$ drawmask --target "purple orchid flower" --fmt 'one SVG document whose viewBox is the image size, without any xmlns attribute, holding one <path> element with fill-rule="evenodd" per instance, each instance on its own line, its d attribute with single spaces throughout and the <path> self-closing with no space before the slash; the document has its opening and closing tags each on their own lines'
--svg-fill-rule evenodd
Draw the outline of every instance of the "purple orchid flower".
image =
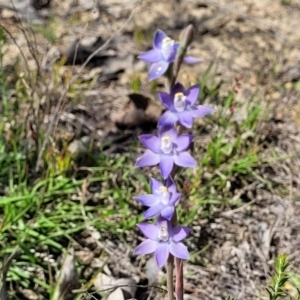
<svg viewBox="0 0 300 300">
<path fill-rule="evenodd" d="M 195 85 L 186 90 L 181 83 L 176 83 L 171 90 L 170 94 L 163 92 L 159 93 L 159 98 L 163 105 L 168 109 L 160 118 L 158 122 L 158 126 L 170 124 L 175 124 L 178 120 L 180 124 L 181 124 L 187 128 L 192 128 L 193 123 L 193 119 L 197 117 L 202 117 L 206 115 L 214 113 L 214 109 L 206 106 L 200 105 L 195 104 L 198 98 L 200 89 L 199 85 Z"/>
<path fill-rule="evenodd" d="M 150 207 L 144 214 L 144 218 L 148 219 L 153 217 L 159 214 L 166 219 L 170 221 L 175 210 L 174 206 L 179 200 L 181 194 L 177 192 L 175 183 L 171 177 L 168 177 L 165 187 L 161 182 L 157 180 L 152 178 L 150 183 L 152 194 L 140 195 L 135 197 L 139 202 L 146 206 Z"/>
<path fill-rule="evenodd" d="M 147 223 L 141 223 L 137 224 L 138 228 L 142 231 L 141 232 L 148 238 L 140 244 L 135 250 L 135 253 L 139 255 L 144 254 L 149 254 L 155 252 L 156 261 L 158 266 L 161 267 L 166 263 L 170 253 L 175 257 L 182 259 L 189 259 L 189 254 L 187 248 L 181 241 L 188 235 L 190 230 L 184 226 L 179 226 L 173 227 L 170 221 L 169 221 L 161 217 L 157 217 L 156 225 Z"/>
<path fill-rule="evenodd" d="M 144 146 L 148 149 L 141 157 L 137 159 L 136 166 L 137 167 L 153 166 L 159 164 L 161 173 L 163 178 L 166 179 L 171 173 L 173 169 L 174 163 L 179 166 L 184 167 L 196 167 L 196 162 L 192 156 L 187 151 L 193 139 L 193 136 L 188 134 L 183 134 L 178 136 L 176 129 L 173 125 L 168 125 L 159 127 L 158 132 L 158 137 L 151 134 L 146 134 L 139 136 L 139 139 Z"/>
<path fill-rule="evenodd" d="M 170 64 L 175 61 L 176 54 L 179 47 L 179 43 L 174 41 L 170 38 L 161 30 L 157 30 L 154 37 L 153 42 L 153 49 L 152 49 L 141 54 L 137 57 L 147 62 L 152 63 L 149 70 L 149 77 L 150 81 L 155 79 L 163 75 L 167 70 Z M 200 60 L 196 58 L 188 56 L 185 56 L 183 61 L 188 64 L 192 64 L 200 62 Z"/>
</svg>

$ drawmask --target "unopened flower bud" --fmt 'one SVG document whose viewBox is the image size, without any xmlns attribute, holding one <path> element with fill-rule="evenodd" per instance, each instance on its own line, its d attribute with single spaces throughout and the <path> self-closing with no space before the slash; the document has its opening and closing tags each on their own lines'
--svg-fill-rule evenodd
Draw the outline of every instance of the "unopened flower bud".
<svg viewBox="0 0 300 300">
<path fill-rule="evenodd" d="M 184 28 L 180 34 L 180 39 L 179 37 L 180 43 L 180 47 L 182 47 L 186 51 L 187 49 L 191 44 L 193 40 L 194 34 L 193 24 L 192 26 L 191 24 Z"/>
</svg>

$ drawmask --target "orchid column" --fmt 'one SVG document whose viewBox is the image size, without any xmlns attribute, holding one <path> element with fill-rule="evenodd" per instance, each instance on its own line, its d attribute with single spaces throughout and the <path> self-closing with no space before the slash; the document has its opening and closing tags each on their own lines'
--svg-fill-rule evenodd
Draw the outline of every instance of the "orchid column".
<svg viewBox="0 0 300 300">
<path fill-rule="evenodd" d="M 156 31 L 153 42 L 153 49 L 141 54 L 139 58 L 151 64 L 149 71 L 149 79 L 153 80 L 163 75 L 167 77 L 166 87 L 168 92 L 159 93 L 158 97 L 167 110 L 158 121 L 158 135 L 145 134 L 140 136 L 139 140 L 147 149 L 143 155 L 136 162 L 136 167 L 142 167 L 158 165 L 164 182 L 152 178 L 150 184 L 152 194 L 136 196 L 139 202 L 148 208 L 144 215 L 145 219 L 155 219 L 154 224 L 145 222 L 136 225 L 147 238 L 135 250 L 135 254 L 146 254 L 155 253 L 156 261 L 159 267 L 167 266 L 169 300 L 174 300 L 173 276 L 174 258 L 176 259 L 176 285 L 175 292 L 177 300 L 183 299 L 183 280 L 182 261 L 189 258 L 187 247 L 181 242 L 189 233 L 189 229 L 184 226 L 177 226 L 176 207 L 179 203 L 180 195 L 177 191 L 174 178 L 176 170 L 173 166 L 196 168 L 196 160 L 189 154 L 189 149 L 193 140 L 193 136 L 189 134 L 180 134 L 184 128 L 192 128 L 194 118 L 201 117 L 213 113 L 213 109 L 196 103 L 198 99 L 200 87 L 196 85 L 186 89 L 180 82 L 176 83 L 177 76 L 182 62 L 193 64 L 200 61 L 195 58 L 186 56 L 186 52 L 192 40 L 194 28 L 190 25 L 181 32 L 180 43 L 174 41 L 161 30 Z"/>
</svg>

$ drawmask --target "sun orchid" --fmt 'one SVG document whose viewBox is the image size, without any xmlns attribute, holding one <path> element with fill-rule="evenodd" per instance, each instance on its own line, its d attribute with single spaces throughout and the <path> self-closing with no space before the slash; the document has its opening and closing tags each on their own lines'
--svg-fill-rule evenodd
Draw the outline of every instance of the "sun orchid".
<svg viewBox="0 0 300 300">
<path fill-rule="evenodd" d="M 170 94 L 163 92 L 159 93 L 159 98 L 163 105 L 168 109 L 160 118 L 158 122 L 158 126 L 170 124 L 174 124 L 178 121 L 179 123 L 187 128 L 192 128 L 194 118 L 201 117 L 213 113 L 215 109 L 205 106 L 196 104 L 199 94 L 200 89 L 199 85 L 194 85 L 189 88 L 186 91 L 184 87 L 181 83 L 176 83 L 172 88 Z"/>
<path fill-rule="evenodd" d="M 167 92 L 160 92 L 158 96 L 166 110 L 158 121 L 158 135 L 143 134 L 138 137 L 146 150 L 136 161 L 135 167 L 143 167 L 159 165 L 162 181 L 151 178 L 150 183 L 151 193 L 139 195 L 135 197 L 142 205 L 148 207 L 143 216 L 146 219 L 156 218 L 153 224 L 145 222 L 136 224 L 147 239 L 136 247 L 135 254 L 142 255 L 154 253 L 158 267 L 166 266 L 168 299 L 184 300 L 183 261 L 189 258 L 189 253 L 187 248 L 181 241 L 188 236 L 190 230 L 184 226 L 178 226 L 177 207 L 181 194 L 177 190 L 174 180 L 178 168 L 174 169 L 174 164 L 181 167 L 196 167 L 196 162 L 189 152 L 194 136 L 189 134 L 182 134 L 185 128 L 192 128 L 194 118 L 206 116 L 214 112 L 213 108 L 197 104 L 200 89 L 200 85 L 194 85 L 186 89 L 177 81 L 182 62 L 192 64 L 201 60 L 186 55 L 194 36 L 193 25 L 189 25 L 180 32 L 179 43 L 174 41 L 161 30 L 157 30 L 154 36 L 152 49 L 139 55 L 139 58 L 151 64 L 149 71 L 149 81 L 154 80 L 166 73 L 166 86 Z M 173 282 L 174 278 L 173 273 L 175 265 L 176 281 L 174 288 Z"/>
<path fill-rule="evenodd" d="M 153 49 L 152 49 L 141 54 L 137 57 L 147 62 L 151 63 L 149 71 L 149 77 L 150 81 L 156 79 L 164 74 L 167 70 L 170 64 L 174 62 L 179 45 L 179 44 L 166 35 L 163 31 L 158 29 L 155 34 L 153 41 Z M 183 60 L 185 63 L 192 64 L 200 62 L 200 60 L 196 58 L 188 56 L 185 56 Z"/>
<path fill-rule="evenodd" d="M 140 231 L 148 238 L 140 244 L 135 250 L 135 254 L 149 254 L 155 252 L 156 261 L 159 267 L 165 265 L 170 253 L 175 257 L 182 259 L 188 259 L 189 255 L 187 247 L 180 241 L 186 238 L 190 231 L 187 227 L 183 226 L 177 226 L 173 227 L 170 221 L 167 220 L 160 216 L 157 219 L 156 224 L 142 223 L 137 224 Z"/>
<path fill-rule="evenodd" d="M 196 162 L 193 157 L 189 154 L 188 150 L 191 143 L 193 139 L 193 135 L 186 134 L 178 135 L 176 130 L 173 125 L 167 125 L 159 127 L 158 132 L 158 136 L 150 134 L 146 134 L 139 136 L 139 139 L 144 146 L 149 149 L 138 159 L 136 163 L 136 167 L 153 166 L 159 164 L 161 173 L 163 178 L 166 179 L 171 173 L 173 169 L 174 164 L 183 167 L 196 167 Z"/>
<path fill-rule="evenodd" d="M 148 219 L 158 215 L 159 214 L 167 220 L 171 220 L 174 213 L 176 203 L 178 202 L 181 194 L 177 192 L 175 184 L 172 178 L 168 177 L 166 181 L 166 186 L 159 181 L 153 178 L 151 180 L 150 185 L 152 194 L 140 195 L 135 197 L 140 203 L 146 206 L 150 207 L 144 214 L 144 218 Z"/>
</svg>

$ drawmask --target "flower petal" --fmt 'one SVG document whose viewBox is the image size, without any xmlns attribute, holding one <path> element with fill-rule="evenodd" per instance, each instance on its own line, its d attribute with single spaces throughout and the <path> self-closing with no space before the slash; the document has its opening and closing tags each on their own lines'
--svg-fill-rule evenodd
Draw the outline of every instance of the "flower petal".
<svg viewBox="0 0 300 300">
<path fill-rule="evenodd" d="M 149 194 L 145 195 L 139 195 L 135 197 L 134 198 L 142 204 L 142 205 L 147 206 L 149 207 L 154 205 L 158 202 L 158 198 L 155 195 Z"/>
<path fill-rule="evenodd" d="M 160 215 L 159 215 L 156 220 L 156 225 L 159 229 L 161 227 L 165 227 L 167 228 L 169 233 L 171 233 L 172 227 L 172 226 L 171 222 L 164 218 Z"/>
<path fill-rule="evenodd" d="M 154 63 L 159 61 L 163 59 L 162 54 L 159 50 L 155 49 L 151 49 L 151 50 L 142 53 L 137 57 L 140 59 L 150 63 Z"/>
<path fill-rule="evenodd" d="M 140 245 L 136 247 L 135 252 L 135 254 L 140 255 L 142 255 L 152 253 L 156 251 L 158 242 L 155 241 L 147 239 L 148 240 L 143 241 Z"/>
<path fill-rule="evenodd" d="M 173 109 L 173 97 L 167 93 L 163 92 L 159 92 L 161 93 L 158 93 L 158 97 L 161 102 L 165 107 L 169 109 Z"/>
<path fill-rule="evenodd" d="M 161 216 L 165 218 L 170 221 L 174 213 L 175 208 L 173 207 L 175 206 L 170 206 L 163 208 L 161 211 Z"/>
<path fill-rule="evenodd" d="M 187 237 L 190 232 L 190 229 L 188 227 L 182 226 L 177 226 L 172 229 L 172 240 L 175 242 L 179 242 L 185 238 Z"/>
<path fill-rule="evenodd" d="M 160 267 L 164 266 L 167 261 L 169 254 L 169 245 L 166 243 L 158 243 L 157 246 L 156 253 L 155 253 L 157 265 Z"/>
<path fill-rule="evenodd" d="M 156 203 L 158 204 L 154 205 L 147 210 L 144 214 L 143 216 L 145 219 L 149 219 L 159 214 L 163 208 L 165 206 L 161 203 Z"/>
<path fill-rule="evenodd" d="M 170 93 L 172 100 L 173 98 L 173 103 L 174 101 L 174 97 L 176 93 L 181 93 L 185 94 L 186 92 L 184 86 L 180 83 L 179 82 L 177 83 L 173 86 L 171 90 L 171 95 Z"/>
<path fill-rule="evenodd" d="M 193 124 L 193 117 L 191 112 L 189 111 L 185 111 L 178 113 L 178 119 L 180 123 L 181 124 L 185 127 L 188 128 L 192 128 Z"/>
<path fill-rule="evenodd" d="M 179 47 L 179 43 L 175 43 L 173 47 L 173 51 L 172 52 L 168 58 L 168 60 L 167 58 L 168 62 L 174 62 L 176 57 L 177 51 Z"/>
<path fill-rule="evenodd" d="M 157 29 L 154 36 L 153 43 L 153 48 L 157 49 L 161 49 L 162 45 L 162 42 L 164 38 L 168 37 L 162 30 L 158 29 Z"/>
<path fill-rule="evenodd" d="M 138 158 L 136 162 L 135 167 L 143 167 L 157 165 L 160 161 L 160 155 L 155 153 L 150 150 L 146 150 L 144 154 L 142 156 Z"/>
<path fill-rule="evenodd" d="M 137 226 L 142 233 L 149 239 L 153 240 L 157 240 L 159 232 L 159 230 L 157 226 L 156 225 L 144 222 L 142 223 L 138 223 Z"/>
<path fill-rule="evenodd" d="M 158 126 L 169 125 L 174 125 L 177 121 L 178 119 L 177 114 L 174 113 L 169 110 L 168 110 L 159 118 L 158 122 Z"/>
<path fill-rule="evenodd" d="M 158 132 L 158 137 L 161 138 L 165 136 L 171 137 L 170 138 L 172 142 L 176 140 L 177 136 L 177 131 L 173 124 L 167 124 L 169 125 L 161 126 L 159 127 Z"/>
<path fill-rule="evenodd" d="M 166 181 L 166 187 L 167 187 L 169 192 L 175 193 L 177 192 L 175 183 L 172 177 L 168 177 Z"/>
<path fill-rule="evenodd" d="M 163 183 L 162 183 L 156 179 L 155 178 L 151 178 L 150 185 L 151 191 L 154 195 L 159 196 L 161 195 L 160 190 L 159 192 L 160 187 L 164 186 L 163 185 Z"/>
<path fill-rule="evenodd" d="M 181 194 L 177 192 L 176 186 L 172 178 L 173 177 L 168 177 L 167 180 L 166 185 L 168 189 L 168 190 L 171 194 L 170 200 L 169 201 L 169 205 L 175 205 L 177 203 L 181 196 Z"/>
<path fill-rule="evenodd" d="M 197 164 L 194 158 L 187 152 L 181 152 L 176 155 L 174 155 L 174 163 L 179 166 L 184 167 L 195 167 Z"/>
<path fill-rule="evenodd" d="M 183 134 L 179 136 L 178 136 L 175 142 L 174 142 L 177 146 L 176 150 L 179 152 L 186 150 L 189 148 L 195 136 L 187 134 Z"/>
<path fill-rule="evenodd" d="M 175 205 L 179 200 L 181 196 L 181 194 L 179 193 L 176 193 L 172 194 L 172 195 L 169 201 L 169 205 Z"/>
<path fill-rule="evenodd" d="M 193 64 L 201 62 L 201 61 L 200 59 L 188 56 L 185 56 L 183 60 L 185 64 L 186 63 L 189 64 Z"/>
<path fill-rule="evenodd" d="M 213 108 L 201 105 L 199 105 L 197 106 L 190 111 L 190 112 L 193 116 L 194 118 L 198 117 L 202 117 L 206 115 L 214 113 L 214 109 Z"/>
<path fill-rule="evenodd" d="M 164 74 L 167 70 L 169 66 L 169 62 L 163 61 L 159 61 L 154 63 L 150 66 L 150 67 L 148 75 L 149 76 L 149 80 L 151 81 L 158 78 Z"/>
<path fill-rule="evenodd" d="M 173 169 L 174 164 L 174 160 L 172 155 L 163 155 L 161 156 L 160 165 L 160 169 L 162 177 L 165 179 L 170 175 Z"/>
<path fill-rule="evenodd" d="M 171 243 L 170 247 L 169 245 L 169 250 L 171 254 L 175 257 L 183 259 L 188 259 L 189 257 L 189 253 L 186 246 L 184 244 L 180 243 Z M 158 249 L 157 247 L 156 254 Z"/>
<path fill-rule="evenodd" d="M 161 152 L 160 151 L 161 143 L 160 139 L 156 136 L 151 134 L 143 134 L 138 137 L 140 141 L 145 147 L 149 149 L 155 153 Z"/>
<path fill-rule="evenodd" d="M 197 84 L 192 86 L 187 90 L 186 94 L 187 92 L 187 98 L 190 103 L 190 105 L 194 105 L 198 99 L 200 90 L 200 86 Z"/>
</svg>

